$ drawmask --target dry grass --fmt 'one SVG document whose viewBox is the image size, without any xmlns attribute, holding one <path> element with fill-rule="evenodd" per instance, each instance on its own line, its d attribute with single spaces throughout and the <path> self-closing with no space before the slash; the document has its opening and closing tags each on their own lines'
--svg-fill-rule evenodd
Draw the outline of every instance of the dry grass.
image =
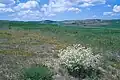
<svg viewBox="0 0 120 80">
<path fill-rule="evenodd" d="M 29 52 L 22 50 L 12 49 L 10 50 L 0 50 L 0 54 L 12 55 L 19 56 L 32 56 L 33 54 Z"/>
</svg>

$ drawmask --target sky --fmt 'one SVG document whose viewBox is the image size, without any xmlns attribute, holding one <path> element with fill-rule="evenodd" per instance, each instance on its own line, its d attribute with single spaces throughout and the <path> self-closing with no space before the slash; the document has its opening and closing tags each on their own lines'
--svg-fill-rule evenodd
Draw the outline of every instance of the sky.
<svg viewBox="0 0 120 80">
<path fill-rule="evenodd" d="M 92 19 L 120 19 L 120 0 L 0 0 L 0 20 L 9 20 L 26 21 L 31 21 L 48 20 L 75 20 Z"/>
</svg>

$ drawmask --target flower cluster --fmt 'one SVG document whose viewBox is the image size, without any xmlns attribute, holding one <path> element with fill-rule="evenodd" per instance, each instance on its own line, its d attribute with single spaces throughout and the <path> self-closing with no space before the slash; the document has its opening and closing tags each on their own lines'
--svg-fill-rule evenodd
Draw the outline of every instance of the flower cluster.
<svg viewBox="0 0 120 80">
<path fill-rule="evenodd" d="M 92 49 L 90 48 L 83 47 L 82 45 L 78 44 L 74 44 L 73 46 L 69 46 L 65 49 L 60 50 L 59 52 L 60 52 L 59 56 L 61 61 L 61 64 L 65 65 L 66 67 L 72 69 L 73 67 L 73 66 L 77 65 L 77 66 L 73 68 L 75 69 L 79 69 L 79 68 L 81 65 L 86 69 L 90 67 L 94 68 L 95 69 L 100 66 L 101 62 L 101 58 L 103 58 L 98 54 L 94 55 L 92 52 Z"/>
</svg>

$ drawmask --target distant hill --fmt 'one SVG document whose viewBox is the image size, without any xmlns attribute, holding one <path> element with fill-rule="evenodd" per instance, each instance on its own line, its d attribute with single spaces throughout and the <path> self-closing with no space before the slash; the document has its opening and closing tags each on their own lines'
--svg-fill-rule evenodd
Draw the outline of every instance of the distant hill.
<svg viewBox="0 0 120 80">
<path fill-rule="evenodd" d="M 14 21 L 0 20 L 0 28 L 4 27 L 8 27 L 10 25 L 14 25 L 18 26 L 16 25 L 27 26 L 25 25 L 29 26 L 28 25 L 32 27 L 32 26 L 36 25 L 39 26 L 41 24 L 55 24 L 65 26 L 70 26 L 85 27 L 114 27 L 112 26 L 116 27 L 120 27 L 120 20 L 119 19 L 117 20 L 108 20 L 94 19 L 88 19 L 84 20 L 71 20 L 57 21 L 48 20 L 38 21 Z"/>
<path fill-rule="evenodd" d="M 62 21 L 62 23 L 66 26 L 76 26 L 80 27 L 78 26 L 85 27 L 102 27 L 100 26 L 109 27 L 111 26 L 120 27 L 120 20 L 108 20 L 94 19 L 87 19 L 85 20 L 70 20 Z"/>
<path fill-rule="evenodd" d="M 57 21 L 47 20 L 43 20 L 45 21 L 40 21 L 40 23 L 47 24 L 54 24 L 59 23 Z"/>
</svg>

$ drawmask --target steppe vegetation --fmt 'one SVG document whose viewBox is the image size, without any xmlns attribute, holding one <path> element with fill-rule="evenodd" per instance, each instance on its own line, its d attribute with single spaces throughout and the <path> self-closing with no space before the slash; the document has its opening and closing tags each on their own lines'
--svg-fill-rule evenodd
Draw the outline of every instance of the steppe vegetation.
<svg viewBox="0 0 120 80">
<path fill-rule="evenodd" d="M 0 80 L 120 80 L 120 28 L 117 23 L 117 27 L 114 25 L 107 27 L 110 25 L 99 27 L 97 27 L 97 26 L 93 28 L 87 27 L 67 26 L 55 24 L 42 24 L 38 22 L 17 22 L 11 21 L 13 22 L 1 22 L 0 24 L 2 24 L 0 28 Z"/>
</svg>

